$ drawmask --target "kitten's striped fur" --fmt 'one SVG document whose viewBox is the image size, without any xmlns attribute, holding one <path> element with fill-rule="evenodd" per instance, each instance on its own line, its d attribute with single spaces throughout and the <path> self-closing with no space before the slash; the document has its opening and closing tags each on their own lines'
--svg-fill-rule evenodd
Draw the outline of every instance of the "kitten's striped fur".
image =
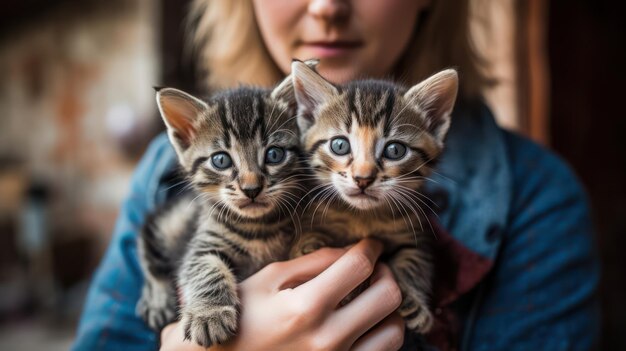
<svg viewBox="0 0 626 351">
<path fill-rule="evenodd" d="M 433 236 L 424 211 L 430 211 L 429 201 L 419 190 L 432 168 L 433 163 L 441 153 L 457 91 L 458 81 L 456 72 L 452 70 L 443 71 L 408 90 L 389 82 L 374 80 L 353 82 L 341 87 L 335 87 L 301 62 L 295 61 L 292 66 L 295 94 L 298 104 L 298 123 L 301 129 L 303 147 L 318 184 L 311 192 L 311 200 L 303 217 L 304 234 L 291 255 L 297 255 L 311 251 L 323 246 L 343 246 L 367 237 L 377 238 L 384 243 L 387 261 L 404 295 L 400 311 L 410 329 L 420 332 L 428 331 L 434 321 L 428 305 L 433 272 L 432 257 L 429 243 Z M 338 139 L 340 143 L 342 152 L 333 152 L 333 144 Z M 399 154 L 403 146 L 407 152 L 398 159 L 392 159 Z M 349 143 L 350 151 L 344 154 L 345 143 Z"/>
<path fill-rule="evenodd" d="M 173 199 L 159 211 L 148 218 L 138 242 L 145 282 L 142 296 L 137 310 L 152 328 L 158 330 L 177 318 L 177 289 L 182 300 L 180 314 L 186 338 L 206 347 L 227 341 L 236 331 L 239 307 L 236 284 L 270 262 L 287 258 L 289 248 L 294 236 L 295 206 L 303 192 L 300 175 L 303 169 L 291 79 L 287 79 L 273 91 L 247 87 L 243 87 L 221 93 L 205 102 L 178 90 L 168 88 L 157 91 L 157 101 L 181 165 L 193 189 L 190 194 Z M 274 163 L 282 153 L 284 160 Z"/>
</svg>

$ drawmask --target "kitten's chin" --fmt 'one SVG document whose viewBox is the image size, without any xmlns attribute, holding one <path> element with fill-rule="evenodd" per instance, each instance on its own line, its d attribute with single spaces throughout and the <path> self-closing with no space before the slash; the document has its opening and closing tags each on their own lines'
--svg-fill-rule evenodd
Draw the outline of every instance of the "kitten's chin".
<svg viewBox="0 0 626 351">
<path fill-rule="evenodd" d="M 366 210 L 373 209 L 379 206 L 380 200 L 373 196 L 363 193 L 358 194 L 354 195 L 349 195 L 341 192 L 342 199 L 351 206 L 360 210 Z"/>
<path fill-rule="evenodd" d="M 233 206 L 234 211 L 243 217 L 248 218 L 259 218 L 264 216 L 268 214 L 273 210 L 273 206 L 268 203 L 264 202 L 247 202 Z"/>
</svg>

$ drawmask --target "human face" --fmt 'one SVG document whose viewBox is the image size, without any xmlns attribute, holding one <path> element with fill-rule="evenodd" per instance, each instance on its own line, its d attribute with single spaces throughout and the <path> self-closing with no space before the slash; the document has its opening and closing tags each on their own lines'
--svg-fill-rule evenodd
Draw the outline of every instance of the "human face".
<svg viewBox="0 0 626 351">
<path fill-rule="evenodd" d="M 407 46 L 414 31 L 419 13 L 424 10 L 429 0 L 252 0 L 259 28 L 265 44 L 271 56 L 283 73 L 289 73 L 292 59 L 296 58 L 302 60 L 313 58 L 320 59 L 319 72 L 332 82 L 342 83 L 355 79 L 367 77 L 379 78 L 390 75 Z"/>
</svg>

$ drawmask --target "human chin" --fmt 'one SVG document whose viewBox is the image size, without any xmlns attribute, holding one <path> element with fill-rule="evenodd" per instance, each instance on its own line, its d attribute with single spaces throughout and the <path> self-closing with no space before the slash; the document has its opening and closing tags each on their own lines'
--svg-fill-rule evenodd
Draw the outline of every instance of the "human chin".
<svg viewBox="0 0 626 351">
<path fill-rule="evenodd" d="M 363 78 L 363 75 L 354 67 L 350 67 L 347 61 L 346 64 L 340 65 L 336 64 L 334 65 L 321 63 L 318 70 L 321 75 L 328 80 L 333 83 L 338 84 L 343 84 L 351 81 L 356 79 Z"/>
</svg>

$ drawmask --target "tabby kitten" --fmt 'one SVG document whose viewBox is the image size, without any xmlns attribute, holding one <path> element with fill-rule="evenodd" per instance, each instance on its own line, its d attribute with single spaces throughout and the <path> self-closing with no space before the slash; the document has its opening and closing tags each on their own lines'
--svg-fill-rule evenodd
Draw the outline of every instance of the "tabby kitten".
<svg viewBox="0 0 626 351">
<path fill-rule="evenodd" d="M 205 347 L 227 341 L 237 330 L 240 303 L 237 293 L 237 283 L 271 262 L 287 258 L 289 247 L 294 238 L 293 211 L 301 193 L 300 173 L 302 169 L 291 77 L 272 91 L 248 87 L 243 87 L 221 93 L 207 101 L 203 101 L 176 89 L 166 88 L 157 91 L 157 102 L 172 144 L 193 191 L 187 195 L 173 199 L 149 218 L 141 233 L 138 244 L 145 282 L 137 310 L 152 329 L 159 330 L 177 318 L 177 291 L 181 299 L 180 314 L 186 337 Z"/>
<path fill-rule="evenodd" d="M 442 152 L 458 87 L 457 73 L 453 70 L 444 70 L 407 90 L 390 82 L 375 80 L 356 81 L 340 87 L 334 86 L 301 62 L 293 61 L 292 72 L 296 99 L 298 104 L 298 123 L 301 130 L 303 147 L 318 184 L 311 196 L 313 200 L 303 216 L 312 221 L 312 230 L 306 231 L 291 255 L 295 256 L 312 251 L 322 246 L 343 246 L 367 237 L 377 238 L 385 244 L 385 255 L 403 293 L 403 301 L 399 311 L 410 329 L 417 332 L 427 332 L 433 324 L 433 316 L 429 308 L 433 271 L 432 254 L 428 243 L 433 237 L 432 229 L 423 225 L 427 220 L 423 207 L 429 208 L 428 200 L 419 190 L 431 171 L 433 163 Z"/>
</svg>

